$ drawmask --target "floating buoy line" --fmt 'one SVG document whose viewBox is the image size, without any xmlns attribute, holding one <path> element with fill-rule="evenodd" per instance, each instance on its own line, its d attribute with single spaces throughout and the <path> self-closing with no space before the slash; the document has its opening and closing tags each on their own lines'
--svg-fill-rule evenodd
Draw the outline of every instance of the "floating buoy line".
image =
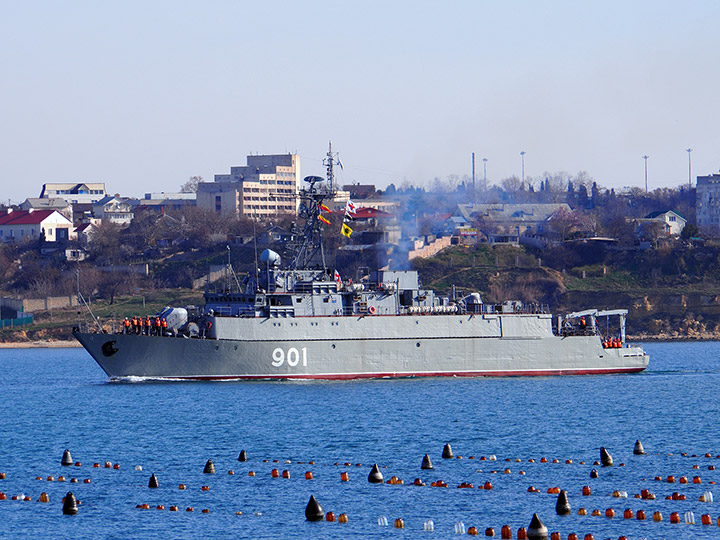
<svg viewBox="0 0 720 540">
<path fill-rule="evenodd" d="M 720 455 L 711 451 L 702 454 L 647 452 L 638 439 L 633 447 L 613 450 L 626 462 L 615 463 L 607 447 L 599 446 L 596 460 L 586 462 L 565 456 L 504 457 L 471 455 L 466 459 L 454 454 L 450 444 L 420 456 L 407 456 L 407 464 L 397 468 L 376 463 L 371 466 L 348 460 L 340 461 L 273 459 L 250 459 L 244 449 L 237 458 L 218 459 L 219 467 L 240 466 L 238 477 L 232 469 L 216 478 L 213 458 L 188 471 L 185 479 L 169 473 L 144 475 L 142 464 L 123 468 L 119 462 L 97 460 L 89 467 L 73 459 L 69 449 L 45 471 L 0 471 L 0 513 L 14 503 L 38 502 L 37 509 L 55 507 L 67 517 L 83 513 L 83 502 L 107 499 L 102 491 L 110 488 L 103 475 L 129 475 L 137 488 L 135 500 L 127 502 L 127 509 L 179 512 L 205 514 L 229 513 L 256 517 L 273 512 L 273 508 L 250 512 L 215 504 L 203 492 L 217 492 L 226 497 L 232 482 L 245 482 L 257 489 L 273 485 L 297 492 L 298 508 L 305 504 L 304 520 L 316 526 L 348 524 L 428 531 L 442 530 L 474 536 L 539 539 L 605 538 L 609 535 L 622 538 L 637 536 L 639 528 L 645 536 L 672 536 L 667 527 L 700 526 L 720 526 L 720 510 L 712 506 L 718 474 L 715 467 Z M 386 514 L 368 521 L 368 510 L 348 507 L 348 499 L 322 489 L 329 483 L 348 486 L 342 489 L 389 490 L 383 497 L 384 505 L 397 492 L 404 508 L 415 499 L 412 490 L 436 488 L 434 497 L 447 498 L 451 492 L 471 492 L 485 511 L 453 516 L 452 505 L 447 505 L 447 514 L 417 518 L 417 508 L 404 515 L 392 515 L 393 508 L 384 508 Z M 492 522 L 490 508 L 506 504 L 508 498 L 526 500 L 525 507 L 534 508 L 533 514 L 512 516 L 506 523 Z M 366 476 L 335 468 L 365 467 Z M 64 482 L 78 485 L 72 491 L 62 490 Z M 58 474 L 58 467 L 77 476 Z M 509 463 L 524 463 L 518 470 Z M 434 465 L 431 458 L 441 458 Z M 204 481 L 197 475 L 202 470 Z M 298 509 L 298 522 L 303 521 Z"/>
</svg>

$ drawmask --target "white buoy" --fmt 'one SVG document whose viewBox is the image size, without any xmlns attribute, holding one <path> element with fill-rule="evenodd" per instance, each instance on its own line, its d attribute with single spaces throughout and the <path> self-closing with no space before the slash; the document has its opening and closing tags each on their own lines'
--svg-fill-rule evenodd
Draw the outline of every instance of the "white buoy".
<svg viewBox="0 0 720 540">
<path fill-rule="evenodd" d="M 380 516 L 378 519 L 378 525 L 381 526 L 387 527 L 388 525 L 388 520 L 386 516 Z"/>
<path fill-rule="evenodd" d="M 426 531 L 430 531 L 430 532 L 434 531 L 434 524 L 433 520 L 427 520 L 424 524 L 424 530 Z"/>
<path fill-rule="evenodd" d="M 455 525 L 454 530 L 455 534 L 465 534 L 465 527 L 463 522 L 456 522 Z"/>
<path fill-rule="evenodd" d="M 691 511 L 687 511 L 685 514 L 685 523 L 688 524 L 695 524 L 695 522 L 694 513 Z"/>
</svg>

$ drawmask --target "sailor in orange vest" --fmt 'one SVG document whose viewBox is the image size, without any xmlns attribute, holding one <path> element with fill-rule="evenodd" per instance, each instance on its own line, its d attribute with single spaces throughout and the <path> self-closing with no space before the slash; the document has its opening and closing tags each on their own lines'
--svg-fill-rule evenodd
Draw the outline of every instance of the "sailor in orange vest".
<svg viewBox="0 0 720 540">
<path fill-rule="evenodd" d="M 167 323 L 165 318 L 162 318 L 161 322 L 162 334 L 163 336 L 167 334 Z"/>
<path fill-rule="evenodd" d="M 132 325 L 134 333 L 137 334 L 139 333 L 139 324 L 137 316 L 133 316 L 132 321 Z"/>
<path fill-rule="evenodd" d="M 145 323 L 146 321 L 146 329 L 147 335 L 150 335 L 152 326 L 151 324 L 151 320 L 149 316 L 146 316 Z"/>
<path fill-rule="evenodd" d="M 130 332 L 130 321 L 128 317 L 125 317 L 124 322 L 123 320 L 124 333 L 127 334 Z"/>
<path fill-rule="evenodd" d="M 161 322 L 159 317 L 156 316 L 154 320 L 154 334 L 156 335 L 160 335 L 161 326 Z"/>
</svg>

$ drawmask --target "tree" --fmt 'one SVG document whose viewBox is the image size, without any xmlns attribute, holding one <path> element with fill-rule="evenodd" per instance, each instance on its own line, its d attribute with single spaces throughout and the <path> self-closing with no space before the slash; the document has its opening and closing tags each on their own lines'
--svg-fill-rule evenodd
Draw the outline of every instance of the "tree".
<svg viewBox="0 0 720 540">
<path fill-rule="evenodd" d="M 198 184 L 203 181 L 203 176 L 191 176 L 188 181 L 184 183 L 181 187 L 181 193 L 196 193 L 198 190 Z"/>
</svg>

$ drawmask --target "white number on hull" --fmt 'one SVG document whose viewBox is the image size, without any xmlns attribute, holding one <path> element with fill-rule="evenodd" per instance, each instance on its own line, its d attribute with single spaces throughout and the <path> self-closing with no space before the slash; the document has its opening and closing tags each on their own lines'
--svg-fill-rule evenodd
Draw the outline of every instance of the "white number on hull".
<svg viewBox="0 0 720 540">
<path fill-rule="evenodd" d="M 275 367 L 281 367 L 287 358 L 287 364 L 291 367 L 296 367 L 301 361 L 303 367 L 307 367 L 307 352 L 305 347 L 299 350 L 295 348 L 289 348 L 286 355 L 284 350 L 281 348 L 274 349 L 272 353 L 272 365 Z"/>
</svg>

